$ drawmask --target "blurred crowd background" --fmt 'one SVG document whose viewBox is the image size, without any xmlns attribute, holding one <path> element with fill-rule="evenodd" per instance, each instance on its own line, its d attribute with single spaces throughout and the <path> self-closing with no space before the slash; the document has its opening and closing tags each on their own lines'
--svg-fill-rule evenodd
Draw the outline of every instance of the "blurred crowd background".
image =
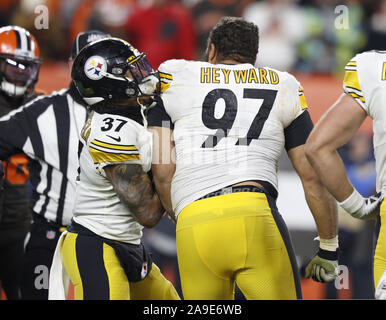
<svg viewBox="0 0 386 320">
<path fill-rule="evenodd" d="M 386 1 L 382 0 L 242 0 L 14 0 L 1 0 L 0 5 L 0 25 L 16 24 L 23 26 L 35 34 L 41 47 L 43 58 L 47 60 L 62 60 L 68 57 L 71 44 L 77 33 L 87 29 L 98 29 L 133 42 L 139 49 L 149 53 L 152 62 L 155 68 L 161 62 L 170 58 L 200 58 L 205 48 L 208 32 L 223 15 L 240 16 L 256 23 L 260 29 L 261 44 L 258 63 L 283 70 L 294 70 L 302 72 L 341 73 L 348 59 L 356 52 L 369 49 L 382 49 L 382 44 L 386 39 Z M 34 31 L 38 5 L 45 5 L 49 12 L 49 29 Z M 340 15 L 347 11 L 348 17 L 348 27 L 340 22 Z"/>
<path fill-rule="evenodd" d="M 260 47 L 256 64 L 294 73 L 304 88 L 311 116 L 315 123 L 342 92 L 342 81 L 345 64 L 357 53 L 368 50 L 386 50 L 386 0 L 177 0 L 0 0 L 0 25 L 19 25 L 30 31 L 38 41 L 43 59 L 38 86 L 49 93 L 67 86 L 71 78 L 66 62 L 69 56 L 72 42 L 79 32 L 96 29 L 126 39 L 141 51 L 146 52 L 153 67 L 157 68 L 161 62 L 171 58 L 202 59 L 206 46 L 206 40 L 210 30 L 222 16 L 240 16 L 257 24 L 260 31 Z M 340 245 L 343 250 L 341 261 L 349 270 L 348 284 L 342 282 L 339 291 L 336 285 L 325 285 L 302 279 L 303 298 L 350 298 L 373 299 L 371 255 L 372 249 L 373 224 L 352 219 L 348 214 L 342 213 L 340 217 Z M 304 265 L 316 250 L 318 243 L 312 240 L 316 235 L 312 217 L 306 206 L 301 191 L 298 201 L 285 202 L 286 191 L 301 188 L 300 182 L 284 154 L 279 167 L 279 200 L 278 206 L 289 227 L 300 267 Z M 364 197 L 375 191 L 375 170 L 371 136 L 371 120 L 367 120 L 356 137 L 340 150 L 352 182 Z M 153 252 L 153 257 L 164 273 L 176 286 L 181 294 L 176 257 L 174 224 L 165 217 L 154 229 L 146 230 L 144 240 Z M 48 26 L 42 28 L 42 15 L 44 7 L 48 9 Z"/>
</svg>

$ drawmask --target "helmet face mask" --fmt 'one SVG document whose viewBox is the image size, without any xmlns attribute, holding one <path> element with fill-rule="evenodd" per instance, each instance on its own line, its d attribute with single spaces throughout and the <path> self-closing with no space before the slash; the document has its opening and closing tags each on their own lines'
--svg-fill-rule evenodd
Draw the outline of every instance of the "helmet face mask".
<svg viewBox="0 0 386 320">
<path fill-rule="evenodd" d="M 40 66 L 41 65 L 33 61 L 23 60 L 9 56 L 11 57 L 0 56 L 0 71 L 4 79 L 9 82 L 13 83 L 17 86 L 23 86 L 28 87 L 37 81 Z"/>
<path fill-rule="evenodd" d="M 143 79 L 149 76 L 154 73 L 154 71 L 150 64 L 147 60 L 146 58 L 146 54 L 141 54 L 141 56 L 134 62 L 128 65 L 129 67 L 128 71 L 129 70 L 133 78 L 138 84 L 142 83 Z"/>
<path fill-rule="evenodd" d="M 25 29 L 17 26 L 9 26 L 0 28 L 0 90 L 7 95 L 13 98 L 18 98 L 30 94 L 33 90 L 38 78 L 41 61 L 39 57 L 39 47 L 34 37 Z"/>
<path fill-rule="evenodd" d="M 157 87 L 158 79 L 157 74 L 146 59 L 146 55 L 138 51 L 127 42 L 117 38 L 106 38 L 94 42 L 83 48 L 75 59 L 72 70 L 72 79 L 79 92 L 87 103 L 91 106 L 103 101 L 105 105 L 114 105 L 139 106 L 140 104 L 136 102 L 139 97 L 149 97 L 149 101 L 152 101 L 151 97 L 157 94 Z"/>
</svg>

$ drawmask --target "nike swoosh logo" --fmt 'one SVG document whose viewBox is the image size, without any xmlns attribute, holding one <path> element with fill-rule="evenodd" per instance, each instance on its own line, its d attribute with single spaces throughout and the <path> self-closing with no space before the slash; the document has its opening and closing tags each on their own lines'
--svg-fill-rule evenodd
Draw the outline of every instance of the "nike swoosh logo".
<svg viewBox="0 0 386 320">
<path fill-rule="evenodd" d="M 117 137 L 113 137 L 109 135 L 106 135 L 117 142 L 121 142 L 121 137 L 115 138 Z"/>
</svg>

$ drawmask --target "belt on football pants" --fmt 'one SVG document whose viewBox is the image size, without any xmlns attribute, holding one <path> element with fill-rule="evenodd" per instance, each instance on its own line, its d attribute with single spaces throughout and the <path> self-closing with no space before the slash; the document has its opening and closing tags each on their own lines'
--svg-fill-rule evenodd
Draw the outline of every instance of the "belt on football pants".
<svg viewBox="0 0 386 320">
<path fill-rule="evenodd" d="M 206 199 L 212 197 L 228 194 L 239 192 L 252 192 L 265 193 L 265 190 L 259 187 L 252 185 L 243 185 L 239 186 L 235 186 L 225 187 L 221 189 L 212 192 L 196 200 L 201 200 Z"/>
</svg>

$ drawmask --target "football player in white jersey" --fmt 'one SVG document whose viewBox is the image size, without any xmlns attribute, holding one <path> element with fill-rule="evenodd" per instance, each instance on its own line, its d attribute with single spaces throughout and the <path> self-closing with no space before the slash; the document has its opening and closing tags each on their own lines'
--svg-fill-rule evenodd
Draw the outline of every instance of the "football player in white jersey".
<svg viewBox="0 0 386 320">
<path fill-rule="evenodd" d="M 235 282 L 247 299 L 292 299 L 301 298 L 300 282 L 295 257 L 286 226 L 276 207 L 277 189 L 277 164 L 284 146 L 289 156 L 303 184 L 307 201 L 315 218 L 320 238 L 320 250 L 307 267 L 307 277 L 311 276 L 318 281 L 332 281 L 337 275 L 337 253 L 338 247 L 336 215 L 336 202 L 323 187 L 305 157 L 303 146 L 313 125 L 308 112 L 303 90 L 299 83 L 292 75 L 269 68 L 254 68 L 258 47 L 258 27 L 239 18 L 223 17 L 212 31 L 208 39 L 207 62 L 176 60 L 165 61 L 159 68 L 161 80 L 162 102 L 148 112 L 149 127 L 154 133 L 154 149 L 152 171 L 157 191 L 164 206 L 176 220 L 177 253 L 184 299 L 233 299 Z"/>
<path fill-rule="evenodd" d="M 375 298 L 380 299 L 386 299 L 386 204 L 382 203 L 386 188 L 386 78 L 386 51 L 369 51 L 357 55 L 346 64 L 343 87 L 345 93 L 336 101 L 319 121 L 308 139 L 306 146 L 306 155 L 324 184 L 333 196 L 337 199 L 340 206 L 354 217 L 361 219 L 377 219 L 376 245 L 374 257 L 374 270 Z M 336 150 L 350 140 L 357 131 L 368 115 L 373 121 L 373 142 L 376 162 L 377 180 L 376 186 L 377 194 L 365 199 L 352 185 L 347 176 L 343 163 Z"/>
<path fill-rule="evenodd" d="M 147 173 L 150 169 L 152 157 L 152 137 L 144 126 L 143 108 L 152 101 L 148 93 L 153 93 L 158 81 L 152 68 L 143 54 L 139 52 L 127 42 L 116 38 L 109 38 L 93 42 L 79 52 L 74 62 L 72 70 L 72 78 L 76 87 L 89 106 L 92 112 L 82 131 L 79 150 L 80 169 L 77 184 L 77 194 L 73 220 L 66 233 L 58 244 L 64 268 L 73 284 L 75 299 L 109 299 L 113 300 L 142 299 L 180 299 L 173 285 L 160 272 L 141 242 L 143 226 L 153 227 L 163 215 L 164 210 Z M 55 288 L 49 290 L 54 292 Z"/>
</svg>

